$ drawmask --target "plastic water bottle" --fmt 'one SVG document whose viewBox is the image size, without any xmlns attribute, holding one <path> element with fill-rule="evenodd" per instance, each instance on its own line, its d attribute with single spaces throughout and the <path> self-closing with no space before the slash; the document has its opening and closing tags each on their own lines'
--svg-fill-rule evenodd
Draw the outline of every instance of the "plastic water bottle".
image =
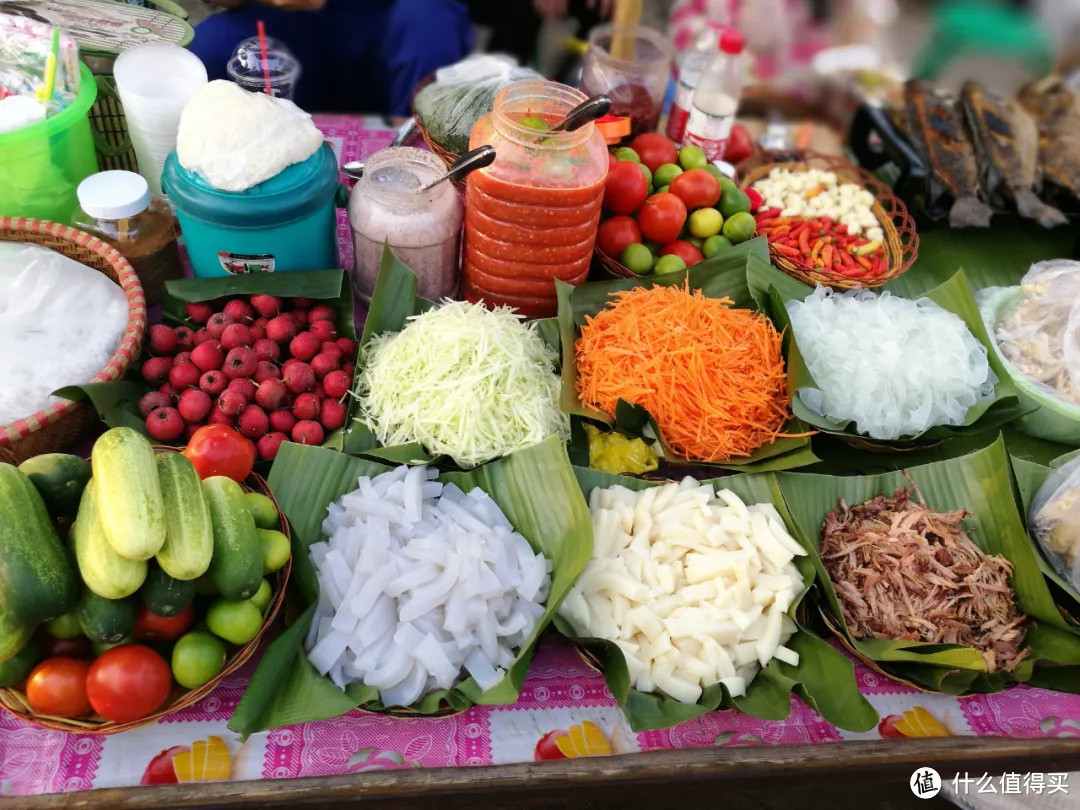
<svg viewBox="0 0 1080 810">
<path fill-rule="evenodd" d="M 720 35 L 717 51 L 703 73 L 693 93 L 690 112 L 683 141 L 686 145 L 698 145 L 710 161 L 722 160 L 734 122 L 742 91 L 748 80 L 748 64 L 743 52 L 745 37 L 736 29 L 726 29 Z"/>
<path fill-rule="evenodd" d="M 724 28 L 718 23 L 710 20 L 692 48 L 684 53 L 678 73 L 674 100 L 670 112 L 666 131 L 667 137 L 676 143 L 682 143 L 684 138 L 692 102 L 693 93 L 710 60 L 716 52 L 720 35 Z"/>
</svg>

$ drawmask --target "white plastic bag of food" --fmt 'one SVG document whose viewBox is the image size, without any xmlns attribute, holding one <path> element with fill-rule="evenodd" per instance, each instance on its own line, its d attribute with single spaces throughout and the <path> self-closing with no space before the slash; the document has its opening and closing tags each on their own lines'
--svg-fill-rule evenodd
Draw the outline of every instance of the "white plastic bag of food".
<svg viewBox="0 0 1080 810">
<path fill-rule="evenodd" d="M 1002 353 L 1021 373 L 1051 394 L 1074 404 L 1080 404 L 1080 262 L 1069 260 L 1050 260 L 1033 265 L 1021 281 L 1019 298 L 990 331 Z"/>
<path fill-rule="evenodd" d="M 1042 485 L 1032 502 L 1029 517 L 1029 525 L 1045 556 L 1059 574 L 1069 580 L 1074 587 L 1080 589 L 1080 455 L 1054 471 Z"/>
<path fill-rule="evenodd" d="M 123 338 L 128 316 L 127 300 L 121 288 L 106 276 L 56 252 L 39 246 L 0 240 L 0 381 L 0 425 L 28 416 L 60 400 L 50 393 L 67 385 L 88 383 L 106 364 Z"/>
</svg>

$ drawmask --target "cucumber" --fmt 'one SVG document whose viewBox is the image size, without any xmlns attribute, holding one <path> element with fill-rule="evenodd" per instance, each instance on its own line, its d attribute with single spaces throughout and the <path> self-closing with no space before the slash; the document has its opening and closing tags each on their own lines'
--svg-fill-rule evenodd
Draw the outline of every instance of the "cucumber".
<svg viewBox="0 0 1080 810">
<path fill-rule="evenodd" d="M 53 518 L 66 518 L 75 516 L 84 487 L 91 477 L 91 468 L 89 462 L 77 456 L 59 453 L 51 453 L 30 458 L 19 465 L 19 470 L 26 474 L 44 500 L 47 509 Z"/>
<path fill-rule="evenodd" d="M 131 597 L 120 599 L 105 599 L 87 588 L 81 597 L 77 610 L 80 625 L 84 634 L 94 642 L 103 643 L 115 643 L 123 639 L 133 631 L 138 613 L 137 602 Z"/>
<path fill-rule="evenodd" d="M 247 508 L 240 485 L 231 479 L 221 476 L 213 476 L 202 481 L 202 487 L 210 512 L 213 525 L 214 545 L 213 557 L 209 571 L 212 581 L 225 599 L 235 601 L 248 599 L 257 593 L 263 576 L 263 554 L 262 543 L 257 533 L 253 517 Z"/>
<path fill-rule="evenodd" d="M 98 514 L 96 492 L 97 482 L 96 478 L 90 481 L 84 491 L 77 517 L 72 530 L 73 543 L 79 570 L 85 585 L 99 596 L 108 599 L 122 599 L 136 592 L 146 579 L 148 566 L 145 561 L 130 560 L 117 554 L 107 539 Z"/>
<path fill-rule="evenodd" d="M 204 498 L 199 478 L 191 462 L 180 453 L 158 453 L 156 461 L 166 518 L 166 540 L 156 556 L 158 564 L 167 575 L 178 580 L 193 580 L 205 573 L 209 568 L 214 548 L 213 529 L 210 513 Z"/>
<path fill-rule="evenodd" d="M 21 621 L 0 605 L 0 665 L 12 659 L 26 646 L 33 636 L 34 632 L 34 624 Z"/>
<path fill-rule="evenodd" d="M 12 687 L 20 685 L 27 678 L 34 667 L 44 657 L 41 643 L 36 636 L 31 636 L 17 653 L 0 664 L 0 687 Z M 4 643 L 0 639 L 0 647 Z"/>
<path fill-rule="evenodd" d="M 179 614 L 193 601 L 195 594 L 195 580 L 181 580 L 171 577 L 156 565 L 151 565 L 147 578 L 140 592 L 143 603 L 148 610 L 158 616 L 169 617 Z"/>
<path fill-rule="evenodd" d="M 10 614 L 10 621 L 28 624 L 36 624 L 63 614 L 72 608 L 78 599 L 78 580 L 54 528 L 43 500 L 26 475 L 10 464 L 0 462 L 0 610 Z"/>
<path fill-rule="evenodd" d="M 95 442 L 91 457 L 96 503 L 106 538 L 118 555 L 133 560 L 149 560 L 163 547 L 166 536 L 166 523 L 160 483 L 152 447 L 146 438 L 131 428 L 119 427 L 107 431 Z"/>
</svg>

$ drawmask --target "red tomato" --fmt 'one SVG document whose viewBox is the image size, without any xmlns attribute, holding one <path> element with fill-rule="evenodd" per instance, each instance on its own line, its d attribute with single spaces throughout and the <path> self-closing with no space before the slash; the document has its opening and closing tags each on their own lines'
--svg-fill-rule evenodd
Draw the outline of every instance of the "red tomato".
<svg viewBox="0 0 1080 810">
<path fill-rule="evenodd" d="M 618 162 L 613 153 L 609 152 L 608 154 L 609 162 L 609 170 L 615 166 Z"/>
<path fill-rule="evenodd" d="M 568 733 L 565 729 L 561 729 L 551 731 L 544 735 L 537 743 L 534 749 L 534 761 L 549 761 L 563 759 L 567 758 L 559 749 L 556 742 L 557 738 Z"/>
<path fill-rule="evenodd" d="M 154 649 L 140 645 L 126 645 L 110 649 L 97 658 L 90 667 L 86 680 L 86 690 L 91 705 L 98 714 L 117 723 L 127 723 L 146 717 L 160 708 L 168 697 L 173 682 L 169 665 Z"/>
<path fill-rule="evenodd" d="M 139 785 L 177 784 L 178 780 L 172 758 L 177 754 L 191 750 L 182 746 L 174 746 L 163 750 L 151 760 L 144 772 Z"/>
<path fill-rule="evenodd" d="M 667 244 L 677 239 L 687 218 L 687 208 L 680 198 L 671 193 L 664 192 L 655 194 L 648 198 L 638 215 L 638 223 L 644 238 L 659 244 Z"/>
<path fill-rule="evenodd" d="M 630 146 L 638 155 L 642 163 L 653 172 L 661 165 L 668 163 L 678 163 L 678 152 L 673 142 L 661 133 L 644 133 L 639 135 L 631 141 Z"/>
<path fill-rule="evenodd" d="M 192 436 L 183 453 L 192 463 L 201 479 L 219 475 L 228 477 L 241 483 L 251 472 L 255 459 L 255 445 L 230 427 L 220 424 L 210 424 L 198 429 Z"/>
<path fill-rule="evenodd" d="M 36 713 L 65 718 L 71 718 L 88 713 L 91 708 L 87 690 L 87 675 L 91 665 L 86 661 L 63 657 L 52 657 L 41 662 L 32 671 L 26 683 L 27 701 Z"/>
<path fill-rule="evenodd" d="M 644 174 L 637 164 L 627 161 L 620 161 L 608 171 L 603 201 L 603 207 L 611 213 L 620 214 L 631 214 L 638 210 L 645 201 L 648 189 Z"/>
<path fill-rule="evenodd" d="M 673 254 L 678 256 L 683 259 L 688 268 L 704 260 L 704 256 L 702 252 L 690 242 L 683 240 L 676 240 L 665 246 L 664 246 L 659 255 L 666 255 Z"/>
<path fill-rule="evenodd" d="M 162 641 L 172 641 L 184 634 L 194 621 L 195 610 L 193 604 L 189 604 L 186 609 L 171 617 L 163 617 L 150 611 L 144 606 L 140 607 L 133 633 L 133 637 L 141 641 L 155 642 Z"/>
<path fill-rule="evenodd" d="M 641 232 L 637 222 L 631 216 L 621 215 L 610 218 L 599 226 L 596 241 L 601 250 L 610 256 L 618 258 L 629 244 L 640 242 L 642 238 Z"/>
<path fill-rule="evenodd" d="M 723 158 L 726 162 L 733 164 L 739 163 L 752 155 L 754 151 L 754 142 L 748 131 L 741 125 L 735 124 L 726 142 Z"/>
<path fill-rule="evenodd" d="M 670 184 L 669 191 L 681 199 L 689 210 L 714 206 L 720 200 L 721 192 L 719 181 L 713 174 L 704 169 L 691 169 L 676 176 Z"/>
<path fill-rule="evenodd" d="M 89 638 L 82 636 L 66 639 L 59 639 L 43 631 L 39 631 L 39 638 L 41 639 L 43 652 L 46 657 L 63 657 L 79 659 L 83 658 L 88 659 L 93 657 L 92 645 Z"/>
</svg>

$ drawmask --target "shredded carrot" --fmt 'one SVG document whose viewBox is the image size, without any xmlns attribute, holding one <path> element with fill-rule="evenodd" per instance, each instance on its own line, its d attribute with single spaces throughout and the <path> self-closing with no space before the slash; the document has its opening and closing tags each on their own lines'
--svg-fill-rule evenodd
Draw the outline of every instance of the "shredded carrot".
<svg viewBox="0 0 1080 810">
<path fill-rule="evenodd" d="M 750 456 L 755 449 L 786 435 L 781 430 L 790 416 L 781 336 L 765 316 L 748 310 L 733 308 L 730 298 L 712 299 L 686 287 L 659 286 L 619 292 L 596 317 L 588 317 L 576 344 L 577 392 L 582 403 L 613 416 L 619 399 L 644 407 L 652 415 L 668 448 L 690 460 L 717 461 Z"/>
</svg>

